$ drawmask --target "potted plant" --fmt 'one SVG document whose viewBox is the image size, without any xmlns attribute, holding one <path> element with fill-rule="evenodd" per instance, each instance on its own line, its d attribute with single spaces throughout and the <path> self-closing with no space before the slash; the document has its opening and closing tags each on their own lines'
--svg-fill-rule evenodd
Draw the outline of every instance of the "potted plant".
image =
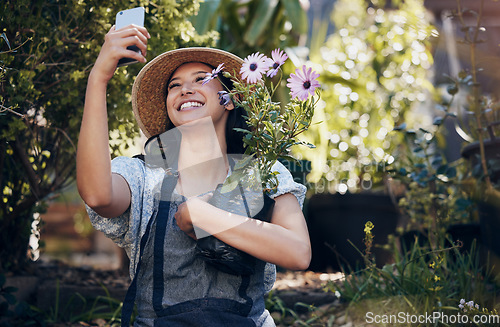
<svg viewBox="0 0 500 327">
<path fill-rule="evenodd" d="M 362 0 L 338 0 L 335 5 L 332 14 L 332 20 L 337 29 L 320 48 L 311 51 L 310 58 L 315 61 L 320 72 L 323 87 L 322 98 L 315 112 L 314 123 L 304 135 L 305 140 L 316 145 L 316 150 L 309 152 L 297 150 L 296 155 L 311 162 L 311 171 L 307 177 L 311 192 L 306 214 L 313 244 L 312 269 L 324 271 L 326 263 L 338 270 L 337 260 L 330 247 L 334 249 L 354 267 L 357 262 L 362 263 L 362 258 L 347 240 L 361 248 L 363 225 L 370 219 L 374 224 L 374 243 L 379 245 L 387 243 L 387 234 L 394 232 L 398 219 L 398 212 L 385 191 L 383 163 L 393 161 L 392 153 L 395 142 L 390 142 L 389 133 L 419 100 L 425 100 L 427 91 L 432 88 L 427 79 L 428 70 L 432 63 L 428 39 L 433 29 L 426 19 L 424 5 L 417 2 L 401 2 L 393 8 L 387 9 Z M 412 21 L 420 21 L 417 31 Z M 374 251 L 383 251 L 375 246 Z M 382 257 L 382 253 L 377 253 L 376 257 Z"/>
</svg>

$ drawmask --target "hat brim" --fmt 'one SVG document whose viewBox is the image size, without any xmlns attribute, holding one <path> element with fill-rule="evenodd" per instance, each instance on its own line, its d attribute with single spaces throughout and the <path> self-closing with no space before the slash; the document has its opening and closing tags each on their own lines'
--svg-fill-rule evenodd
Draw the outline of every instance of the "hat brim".
<svg viewBox="0 0 500 327">
<path fill-rule="evenodd" d="M 168 119 L 166 105 L 166 91 L 167 83 L 171 75 L 180 65 L 190 62 L 201 62 L 215 67 L 224 62 L 224 70 L 232 74 L 239 72 L 243 63 L 242 59 L 235 55 L 222 50 L 210 48 L 194 48 L 185 48 L 168 51 L 158 56 L 143 67 L 135 79 L 132 90 L 132 103 L 133 111 L 139 127 L 148 138 L 165 132 Z"/>
</svg>

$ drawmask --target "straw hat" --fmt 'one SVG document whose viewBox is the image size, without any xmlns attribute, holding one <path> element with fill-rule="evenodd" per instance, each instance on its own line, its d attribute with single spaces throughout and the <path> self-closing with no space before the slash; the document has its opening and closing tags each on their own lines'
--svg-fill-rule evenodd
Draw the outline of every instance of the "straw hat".
<svg viewBox="0 0 500 327">
<path fill-rule="evenodd" d="M 132 104 L 135 117 L 140 128 L 148 138 L 165 132 L 167 124 L 166 93 L 167 83 L 173 73 L 180 65 L 190 62 L 201 62 L 216 67 L 221 63 L 224 63 L 224 71 L 232 73 L 239 72 L 244 61 L 237 56 L 223 50 L 208 48 L 194 48 L 185 48 L 168 51 L 156 57 L 142 68 L 135 80 L 132 91 Z"/>
</svg>

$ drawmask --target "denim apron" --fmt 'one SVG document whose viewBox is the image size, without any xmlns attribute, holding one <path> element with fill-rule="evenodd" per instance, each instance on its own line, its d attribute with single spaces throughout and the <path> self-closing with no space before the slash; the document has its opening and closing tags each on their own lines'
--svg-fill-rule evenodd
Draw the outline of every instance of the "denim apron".
<svg viewBox="0 0 500 327">
<path fill-rule="evenodd" d="M 134 305 L 137 291 L 137 280 L 140 271 L 144 250 L 149 238 L 154 236 L 147 246 L 153 246 L 153 281 L 152 302 L 154 311 L 157 317 L 154 321 L 154 327 L 179 327 L 198 326 L 217 327 L 228 326 L 255 327 L 256 325 L 252 319 L 248 317 L 253 304 L 252 298 L 246 294 L 250 281 L 250 276 L 241 276 L 241 282 L 238 289 L 238 294 L 243 302 L 230 299 L 210 297 L 206 297 L 187 301 L 168 306 L 163 306 L 164 289 L 169 287 L 168 282 L 163 273 L 165 239 L 170 207 L 170 201 L 160 201 L 156 218 L 152 218 L 148 223 L 145 233 L 141 239 L 140 246 L 140 257 L 134 277 L 125 297 L 122 312 L 122 327 L 129 327 L 130 320 Z M 177 181 L 175 177 L 166 177 L 162 186 L 162 194 L 171 194 Z"/>
</svg>

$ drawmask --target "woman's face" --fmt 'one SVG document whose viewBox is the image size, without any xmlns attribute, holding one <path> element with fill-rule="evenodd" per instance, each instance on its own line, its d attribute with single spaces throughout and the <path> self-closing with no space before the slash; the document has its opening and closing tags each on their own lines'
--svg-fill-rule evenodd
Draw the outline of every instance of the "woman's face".
<svg viewBox="0 0 500 327">
<path fill-rule="evenodd" d="M 167 86 L 167 93 L 166 104 L 168 116 L 170 120 L 176 127 L 203 118 L 210 116 L 217 130 L 219 125 L 224 130 L 228 111 L 221 105 L 217 92 L 224 89 L 221 83 L 216 78 L 202 86 L 202 82 L 206 75 L 212 71 L 211 67 L 202 63 L 194 62 L 184 64 L 178 67 L 172 76 Z"/>
</svg>

